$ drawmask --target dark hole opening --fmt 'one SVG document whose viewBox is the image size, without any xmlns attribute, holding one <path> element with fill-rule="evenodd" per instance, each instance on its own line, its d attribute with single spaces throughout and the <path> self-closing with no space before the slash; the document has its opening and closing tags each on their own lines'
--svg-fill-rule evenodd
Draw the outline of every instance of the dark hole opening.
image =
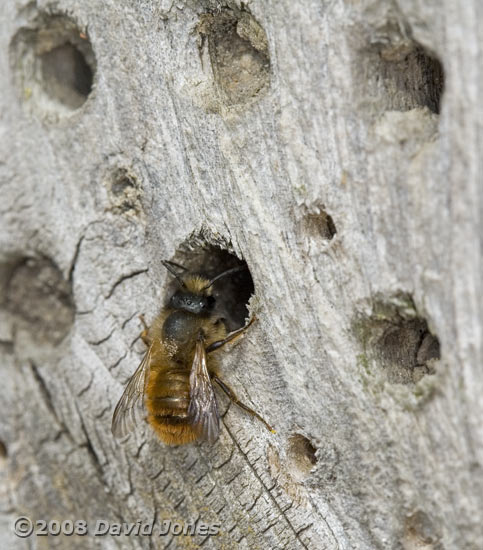
<svg viewBox="0 0 483 550">
<path fill-rule="evenodd" d="M 413 43 L 411 48 L 405 54 L 395 55 L 389 47 L 380 52 L 377 58 L 378 71 L 375 76 L 375 86 L 383 88 L 385 95 L 386 109 L 404 111 L 420 107 L 427 107 L 434 113 L 439 114 L 444 90 L 444 72 L 443 67 L 439 60 L 417 43 Z"/>
<path fill-rule="evenodd" d="M 135 183 L 130 177 L 125 174 L 121 174 L 113 183 L 111 188 L 113 193 L 116 195 L 121 195 L 127 190 L 136 187 Z"/>
<path fill-rule="evenodd" d="M 329 214 L 322 210 L 319 214 L 308 214 L 306 218 L 306 228 L 309 233 L 314 237 L 322 237 L 322 239 L 331 241 L 337 232 L 335 224 L 332 218 Z"/>
<path fill-rule="evenodd" d="M 0 441 L 0 461 L 4 461 L 7 457 L 8 453 L 7 454 L 7 449 L 5 443 L 2 441 Z"/>
<path fill-rule="evenodd" d="M 242 271 L 231 274 L 216 281 L 213 286 L 213 295 L 216 300 L 216 315 L 224 319 L 228 332 L 244 326 L 248 313 L 248 303 L 255 290 L 250 271 L 245 261 L 219 247 L 210 245 L 206 247 L 177 253 L 173 261 L 185 266 L 189 271 L 197 273 L 211 279 L 223 272 L 234 267 L 244 267 Z M 170 294 L 174 290 L 170 287 Z"/>
<path fill-rule="evenodd" d="M 92 89 L 93 81 L 93 73 L 83 54 L 72 43 L 66 43 L 41 55 L 41 61 L 42 75 L 46 91 L 52 96 L 60 102 L 72 108 L 79 108 L 85 101 Z"/>
</svg>

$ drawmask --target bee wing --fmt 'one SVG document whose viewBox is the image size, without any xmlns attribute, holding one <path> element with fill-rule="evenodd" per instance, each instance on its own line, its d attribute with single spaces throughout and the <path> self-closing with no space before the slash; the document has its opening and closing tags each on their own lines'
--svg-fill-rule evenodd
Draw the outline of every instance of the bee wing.
<svg viewBox="0 0 483 550">
<path fill-rule="evenodd" d="M 113 434 L 116 438 L 123 438 L 130 432 L 139 421 L 144 410 L 144 396 L 148 372 L 153 349 L 152 343 L 144 356 L 140 364 L 130 379 L 115 409 L 113 416 L 111 430 Z"/>
<path fill-rule="evenodd" d="M 196 348 L 190 375 L 190 404 L 188 410 L 188 415 L 192 425 L 199 433 L 199 438 L 212 443 L 218 438 L 220 430 L 219 421 L 219 416 L 215 394 L 207 367 L 206 358 L 206 353 L 202 337 L 199 337 L 196 343 Z"/>
</svg>

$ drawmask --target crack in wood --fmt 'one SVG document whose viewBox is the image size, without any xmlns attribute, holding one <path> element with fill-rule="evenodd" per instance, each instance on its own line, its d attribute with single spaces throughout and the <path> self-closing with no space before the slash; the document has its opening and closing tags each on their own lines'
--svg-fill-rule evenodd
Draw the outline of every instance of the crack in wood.
<svg viewBox="0 0 483 550">
<path fill-rule="evenodd" d="M 142 269 L 136 270 L 128 274 L 121 276 L 112 286 L 110 290 L 106 296 L 105 297 L 106 300 L 110 299 L 117 288 L 120 285 L 127 280 L 131 279 L 148 271 L 148 268 L 144 268 Z"/>
<path fill-rule="evenodd" d="M 112 364 L 108 366 L 108 370 L 111 371 L 115 369 L 126 357 L 128 354 L 128 350 L 126 350 L 124 354 Z"/>
<path fill-rule="evenodd" d="M 76 245 L 73 257 L 69 268 L 68 275 L 68 280 L 72 286 L 73 283 L 73 278 L 75 269 L 78 259 L 80 252 L 81 246 L 85 236 L 86 235 L 82 234 L 79 239 Z"/>
<path fill-rule="evenodd" d="M 79 398 L 89 390 L 92 385 L 92 383 L 94 378 L 94 374 L 95 373 L 91 372 L 90 380 L 89 380 L 88 384 L 77 393 L 77 397 Z"/>
<path fill-rule="evenodd" d="M 94 341 L 87 341 L 88 343 L 89 344 L 93 346 L 97 346 L 101 345 L 110 339 L 116 330 L 116 327 L 113 327 L 110 333 L 104 337 L 101 338 L 101 339 Z"/>
<path fill-rule="evenodd" d="M 247 464 L 250 470 L 263 488 L 271 501 L 273 502 L 280 515 L 284 518 L 287 524 L 295 537 L 302 546 L 308 550 L 308 549 L 304 542 L 298 537 L 297 532 L 289 519 L 286 515 L 276 499 L 272 493 L 268 489 L 265 485 L 255 468 L 253 468 L 251 463 L 246 455 L 229 429 L 225 423 L 225 427 L 234 444 L 235 445 Z"/>
</svg>

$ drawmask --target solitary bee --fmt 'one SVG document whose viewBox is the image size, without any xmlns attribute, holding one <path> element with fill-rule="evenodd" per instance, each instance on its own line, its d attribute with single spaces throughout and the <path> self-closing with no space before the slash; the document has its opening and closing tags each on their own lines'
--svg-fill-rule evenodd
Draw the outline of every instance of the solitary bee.
<svg viewBox="0 0 483 550">
<path fill-rule="evenodd" d="M 254 317 L 243 327 L 228 334 L 223 320 L 215 315 L 215 299 L 212 293 L 213 284 L 221 278 L 245 269 L 241 267 L 231 268 L 219 274 L 211 280 L 190 272 L 185 267 L 164 260 L 164 265 L 181 286 L 171 297 L 166 308 L 159 313 L 149 329 L 141 316 L 145 329 L 141 335 L 148 348 L 142 361 L 128 383 L 114 411 L 112 422 L 112 432 L 115 437 L 125 437 L 142 417 L 142 412 L 147 412 L 147 420 L 162 441 L 168 444 L 183 444 L 198 440 L 206 440 L 211 443 L 218 438 L 220 430 L 220 418 L 212 382 L 216 382 L 234 403 L 262 422 L 273 433 L 271 426 L 257 413 L 239 401 L 234 393 L 219 377 L 216 370 L 216 363 L 213 353 L 242 334 L 254 321 Z"/>
</svg>

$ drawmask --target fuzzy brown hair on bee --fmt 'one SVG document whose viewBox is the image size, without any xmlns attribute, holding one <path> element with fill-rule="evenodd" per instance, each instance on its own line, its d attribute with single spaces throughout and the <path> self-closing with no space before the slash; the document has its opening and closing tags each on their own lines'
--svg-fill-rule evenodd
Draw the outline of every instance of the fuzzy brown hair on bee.
<svg viewBox="0 0 483 550">
<path fill-rule="evenodd" d="M 155 319 L 150 327 L 146 327 L 141 336 L 148 348 L 142 361 L 128 383 L 114 411 L 112 422 L 112 432 L 115 437 L 124 438 L 147 412 L 146 419 L 161 440 L 172 445 L 183 444 L 198 440 L 206 440 L 212 443 L 218 438 L 220 430 L 220 418 L 213 383 L 214 382 L 240 407 L 261 421 L 270 431 L 275 432 L 260 415 L 239 401 L 234 392 L 219 378 L 215 352 L 244 333 L 253 322 L 254 317 L 242 328 L 228 334 L 224 322 L 215 313 L 215 299 L 211 293 L 215 281 L 247 268 L 243 267 L 230 268 L 211 279 L 190 272 L 181 265 L 166 261 L 164 265 L 177 280 L 179 287 L 171 297 L 167 305 Z"/>
</svg>

